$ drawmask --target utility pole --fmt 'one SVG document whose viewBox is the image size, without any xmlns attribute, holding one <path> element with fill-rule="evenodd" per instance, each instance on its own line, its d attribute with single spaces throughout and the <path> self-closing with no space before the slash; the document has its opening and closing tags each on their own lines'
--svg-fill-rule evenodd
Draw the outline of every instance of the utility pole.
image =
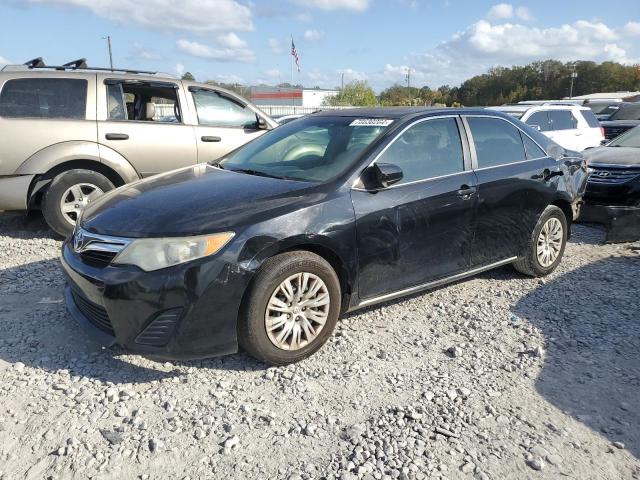
<svg viewBox="0 0 640 480">
<path fill-rule="evenodd" d="M 344 89 L 344 72 L 342 72 L 341 77 L 341 91 L 345 90 Z"/>
<path fill-rule="evenodd" d="M 410 104 L 411 106 L 413 102 L 413 101 L 411 93 L 411 82 L 410 84 L 411 78 L 411 69 L 409 66 L 407 69 L 406 78 L 408 93 Z"/>
<path fill-rule="evenodd" d="M 570 89 L 570 94 L 569 96 L 571 100 L 573 97 L 573 93 L 574 79 L 578 77 L 578 75 L 576 71 L 575 70 L 576 66 L 575 62 L 572 66 L 571 78 Z"/>
<path fill-rule="evenodd" d="M 109 36 L 105 36 L 107 37 L 102 37 L 102 38 L 107 40 L 108 46 L 109 57 L 110 65 L 110 69 L 113 70 L 113 61 L 112 54 L 111 37 Z"/>
</svg>

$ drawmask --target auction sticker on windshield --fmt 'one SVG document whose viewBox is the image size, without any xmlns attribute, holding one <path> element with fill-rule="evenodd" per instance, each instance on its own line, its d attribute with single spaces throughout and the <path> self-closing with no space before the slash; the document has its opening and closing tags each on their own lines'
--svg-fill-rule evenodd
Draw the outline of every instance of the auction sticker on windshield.
<svg viewBox="0 0 640 480">
<path fill-rule="evenodd" d="M 385 127 L 390 125 L 393 121 L 392 119 L 388 119 L 370 118 L 368 119 L 364 118 L 362 119 L 357 119 L 351 122 L 348 126 L 362 126 L 381 127 Z"/>
</svg>

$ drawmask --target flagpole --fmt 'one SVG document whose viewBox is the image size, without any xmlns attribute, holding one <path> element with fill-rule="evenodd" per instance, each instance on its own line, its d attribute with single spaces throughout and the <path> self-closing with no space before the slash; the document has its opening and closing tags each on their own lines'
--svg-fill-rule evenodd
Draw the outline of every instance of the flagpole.
<svg viewBox="0 0 640 480">
<path fill-rule="evenodd" d="M 294 64 L 293 47 L 294 43 L 293 42 L 293 37 L 291 34 L 291 48 L 290 52 L 291 70 L 290 90 L 291 94 L 292 107 L 296 106 L 295 105 L 295 102 L 293 94 L 293 86 Z"/>
</svg>

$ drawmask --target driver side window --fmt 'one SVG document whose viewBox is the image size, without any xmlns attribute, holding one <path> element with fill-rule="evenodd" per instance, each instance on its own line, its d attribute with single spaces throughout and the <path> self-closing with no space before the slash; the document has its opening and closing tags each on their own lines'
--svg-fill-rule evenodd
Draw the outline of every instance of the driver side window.
<svg viewBox="0 0 640 480">
<path fill-rule="evenodd" d="M 463 172 L 464 168 L 464 155 L 457 123 L 454 117 L 425 120 L 415 124 L 394 139 L 390 145 L 376 161 L 378 163 L 389 163 L 399 166 L 403 172 L 403 178 L 397 185 Z"/>
<path fill-rule="evenodd" d="M 199 125 L 205 126 L 222 127 L 251 128 L 255 128 L 257 123 L 257 118 L 256 113 L 249 108 L 212 90 L 197 89 L 199 90 L 192 90 L 193 99 L 196 107 Z"/>
</svg>

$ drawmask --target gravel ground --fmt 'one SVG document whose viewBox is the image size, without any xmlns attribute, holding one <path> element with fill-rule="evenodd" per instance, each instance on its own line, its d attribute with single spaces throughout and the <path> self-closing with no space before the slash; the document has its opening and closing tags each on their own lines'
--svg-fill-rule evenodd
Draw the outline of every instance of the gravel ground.
<svg viewBox="0 0 640 480">
<path fill-rule="evenodd" d="M 640 244 L 602 245 L 603 233 L 578 224 L 559 270 L 544 280 L 523 278 L 508 267 L 425 294 L 349 315 L 340 322 L 334 337 L 319 353 L 299 365 L 270 369 L 243 354 L 197 362 L 158 363 L 117 350 L 101 350 L 80 331 L 66 313 L 62 300 L 63 281 L 57 258 L 60 242 L 49 236 L 41 220 L 0 213 L 0 479 L 84 478 L 409 479 L 435 478 L 640 479 Z"/>
</svg>

